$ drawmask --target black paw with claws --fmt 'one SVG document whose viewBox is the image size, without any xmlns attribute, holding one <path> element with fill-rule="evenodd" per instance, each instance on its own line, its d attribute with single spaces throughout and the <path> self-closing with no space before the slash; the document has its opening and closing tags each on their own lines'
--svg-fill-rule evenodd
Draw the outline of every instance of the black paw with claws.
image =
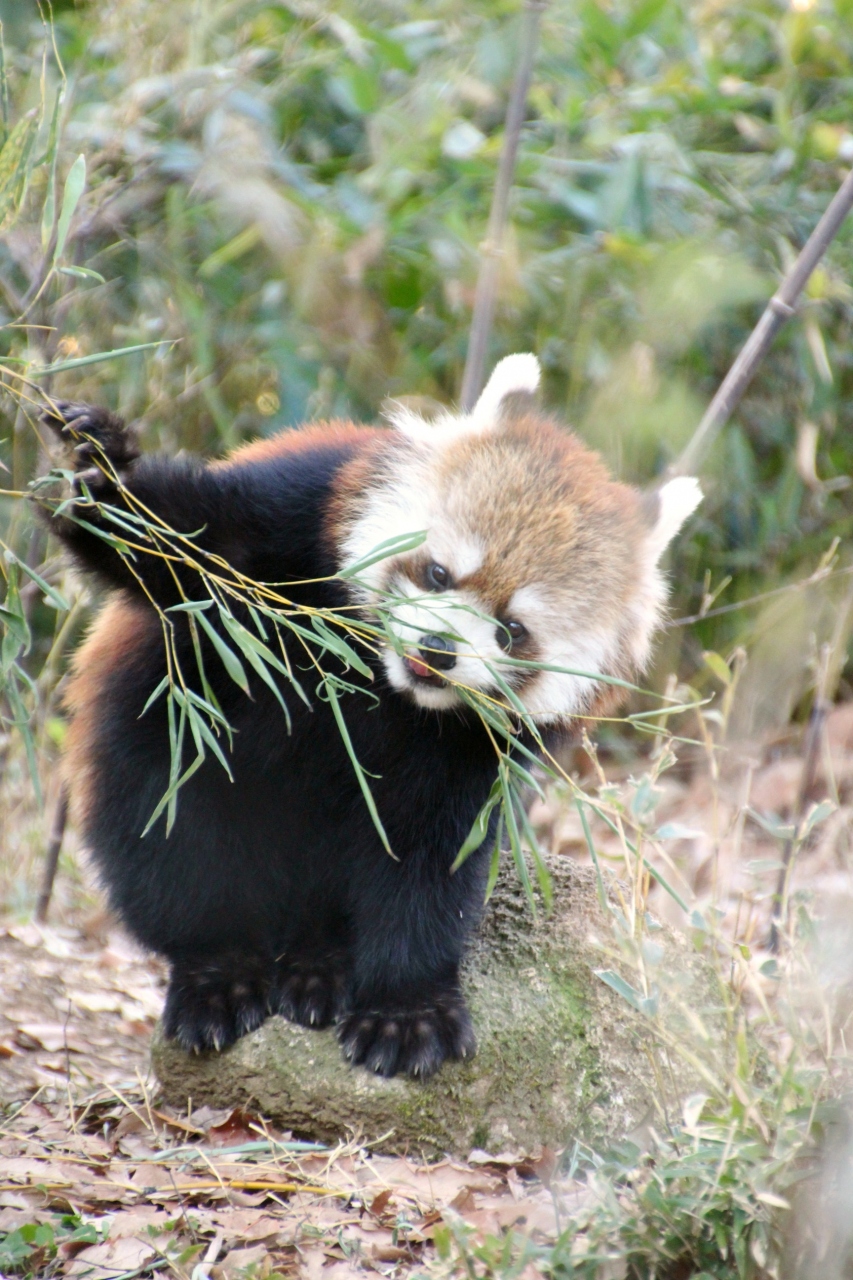
<svg viewBox="0 0 853 1280">
<path fill-rule="evenodd" d="M 388 1077 L 403 1073 L 423 1080 L 434 1074 L 446 1059 L 460 1060 L 470 1057 L 476 1052 L 476 1043 L 468 1011 L 460 995 L 442 997 L 414 1011 L 397 1012 L 364 1010 L 351 1013 L 339 1024 L 337 1033 L 346 1058 L 356 1065 L 362 1065 L 377 1074 Z"/>
<path fill-rule="evenodd" d="M 120 475 L 139 457 L 140 451 L 135 434 L 120 418 L 103 408 L 67 401 L 53 401 L 50 408 L 42 413 L 42 422 L 57 434 L 64 443 L 70 445 L 75 473 L 75 486 L 79 491 L 84 483 L 91 490 L 103 489 L 114 484 L 114 475 Z"/>
<path fill-rule="evenodd" d="M 174 965 L 163 1016 L 163 1024 L 166 1036 L 176 1040 L 187 1051 L 198 1052 L 207 1049 L 221 1050 L 262 1024 L 268 1013 L 268 968 L 263 962 L 251 963 L 242 958 L 236 962 L 220 959 Z"/>
<path fill-rule="evenodd" d="M 326 957 L 291 961 L 283 960 L 279 963 L 278 971 L 270 998 L 270 1010 L 294 1022 L 315 1029 L 328 1028 L 344 1011 L 347 983 L 342 959 L 335 955 Z"/>
</svg>

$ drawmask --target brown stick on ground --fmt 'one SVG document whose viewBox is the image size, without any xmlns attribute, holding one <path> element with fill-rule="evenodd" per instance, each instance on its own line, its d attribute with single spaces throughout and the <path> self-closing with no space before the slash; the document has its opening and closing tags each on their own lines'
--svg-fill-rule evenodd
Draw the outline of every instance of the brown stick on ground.
<svg viewBox="0 0 853 1280">
<path fill-rule="evenodd" d="M 547 0 L 525 0 L 518 65 L 507 109 L 504 139 L 485 239 L 481 247 L 481 262 L 477 282 L 469 342 L 460 400 L 464 411 L 473 408 L 483 384 L 486 358 L 496 302 L 500 264 L 508 215 L 509 199 L 514 177 L 518 148 L 537 44 L 540 13 L 547 7 Z"/>
<path fill-rule="evenodd" d="M 46 853 L 42 884 L 36 907 L 35 918 L 38 923 L 45 923 L 54 883 L 68 815 L 68 789 L 63 783 L 55 810 Z"/>
<path fill-rule="evenodd" d="M 670 475 L 693 474 L 741 399 L 757 367 L 781 327 L 795 312 L 795 305 L 815 268 L 839 230 L 853 204 L 853 170 L 851 170 L 827 208 L 782 284 L 771 300 L 708 407 L 690 441 L 670 469 Z"/>
</svg>

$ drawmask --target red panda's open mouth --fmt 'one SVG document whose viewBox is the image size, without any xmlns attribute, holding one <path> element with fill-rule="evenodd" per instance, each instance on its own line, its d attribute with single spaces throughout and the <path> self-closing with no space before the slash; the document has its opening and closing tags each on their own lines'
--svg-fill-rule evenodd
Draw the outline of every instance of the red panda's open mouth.
<svg viewBox="0 0 853 1280">
<path fill-rule="evenodd" d="M 404 657 L 404 663 L 409 673 L 418 684 L 427 685 L 434 687 L 444 687 L 447 682 L 443 677 L 434 671 L 420 658 L 416 654 L 406 653 Z"/>
</svg>

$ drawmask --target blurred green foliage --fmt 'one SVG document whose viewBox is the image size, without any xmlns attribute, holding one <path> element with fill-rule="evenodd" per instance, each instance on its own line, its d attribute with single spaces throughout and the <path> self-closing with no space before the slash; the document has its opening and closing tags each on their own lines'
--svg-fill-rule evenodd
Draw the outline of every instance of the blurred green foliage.
<svg viewBox="0 0 853 1280">
<path fill-rule="evenodd" d="M 173 344 L 119 361 L 69 370 L 44 383 L 56 394 L 99 400 L 143 421 L 149 446 L 217 451 L 249 436 L 331 414 L 373 419 L 386 396 L 453 400 L 461 381 L 474 286 L 517 47 L 519 0 L 284 0 L 198 0 L 180 7 L 162 0 L 91 0 L 54 6 L 54 41 L 29 0 L 0 0 L 6 35 L 5 129 L 10 147 L 17 127 L 29 129 L 28 191 L 6 218 L 0 255 L 0 352 L 39 364 L 159 339 Z M 766 301 L 853 160 L 853 3 L 837 1 L 553 0 L 546 10 L 513 200 L 492 355 L 534 349 L 546 370 L 545 400 L 608 456 L 624 478 L 651 480 L 685 441 Z M 853 513 L 847 475 L 853 471 L 851 223 L 840 236 L 708 463 L 705 507 L 675 566 L 679 610 L 698 607 L 706 569 L 714 586 L 731 573 L 724 604 L 811 570 L 833 537 L 847 538 Z M 87 186 L 72 221 L 62 263 L 103 277 L 54 273 L 26 320 L 52 329 L 10 326 L 44 281 L 52 242 L 41 226 L 78 152 L 86 156 Z M 20 414 L 0 448 L 19 488 L 37 470 L 37 441 Z M 731 647 L 749 616 L 736 613 L 702 625 L 693 650 Z"/>
</svg>

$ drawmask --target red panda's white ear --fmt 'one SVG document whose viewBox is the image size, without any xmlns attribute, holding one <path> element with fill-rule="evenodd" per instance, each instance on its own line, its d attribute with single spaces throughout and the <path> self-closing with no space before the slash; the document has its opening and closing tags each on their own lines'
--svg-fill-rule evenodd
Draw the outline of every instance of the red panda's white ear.
<svg viewBox="0 0 853 1280">
<path fill-rule="evenodd" d="M 656 495 L 657 501 L 657 515 L 647 540 L 647 549 L 653 562 L 656 563 L 671 540 L 702 500 L 703 494 L 698 482 L 694 477 L 677 477 L 662 486 Z"/>
<path fill-rule="evenodd" d="M 539 362 L 533 354 L 521 353 L 506 357 L 498 363 L 470 414 L 470 425 L 474 431 L 485 431 L 497 425 L 501 403 L 506 396 L 517 393 L 534 393 L 539 385 L 541 374 Z"/>
<path fill-rule="evenodd" d="M 478 435 L 494 430 L 499 424 L 501 402 L 508 396 L 519 393 L 534 393 L 540 382 L 540 365 L 533 354 L 516 354 L 503 358 L 495 368 L 487 384 L 470 413 L 453 413 L 448 411 L 429 422 L 403 404 L 392 404 L 387 415 L 392 424 L 403 434 L 414 440 L 434 446 L 442 446 L 467 436 Z"/>
</svg>

